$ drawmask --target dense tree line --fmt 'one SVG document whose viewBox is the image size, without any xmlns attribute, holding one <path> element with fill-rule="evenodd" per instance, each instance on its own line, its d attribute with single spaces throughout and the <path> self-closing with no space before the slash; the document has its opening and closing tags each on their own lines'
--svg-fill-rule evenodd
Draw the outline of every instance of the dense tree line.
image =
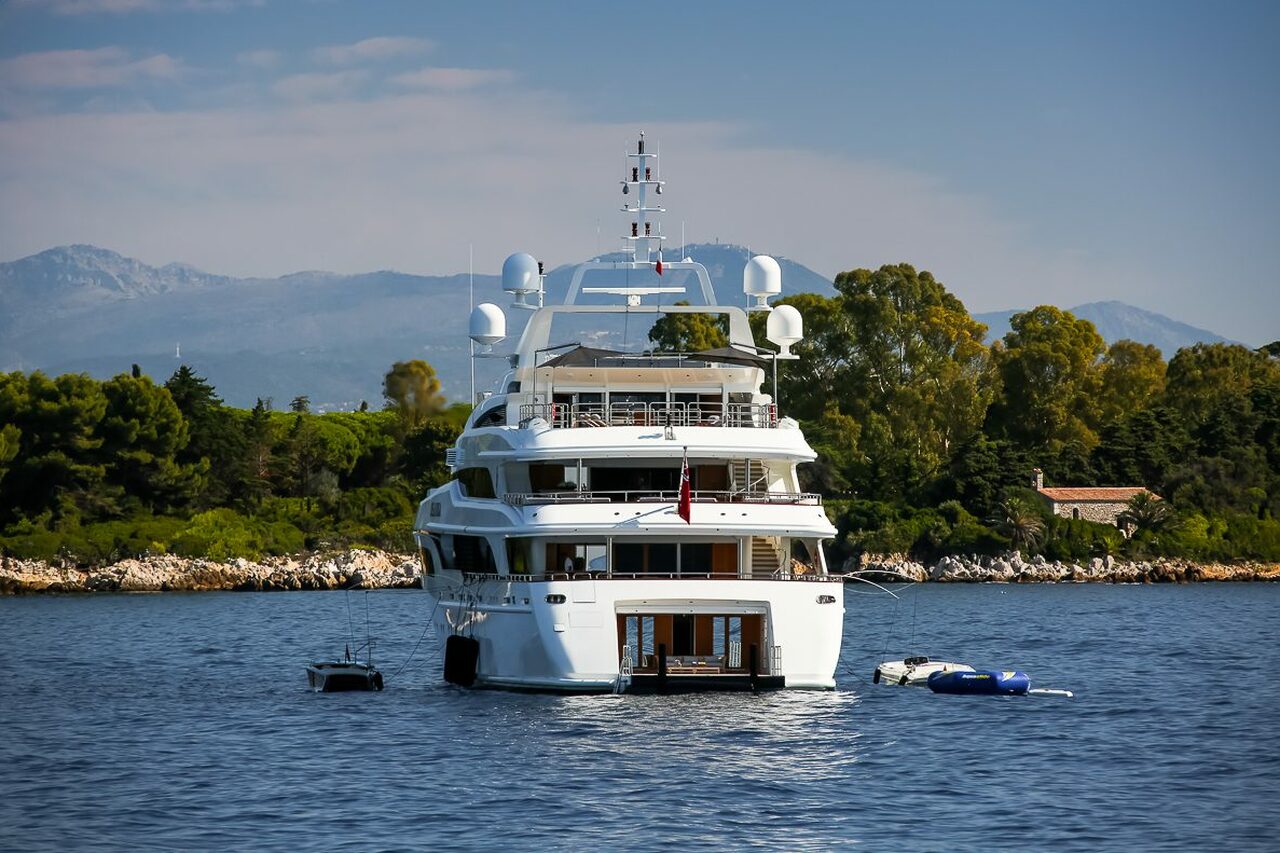
<svg viewBox="0 0 1280 853">
<path fill-rule="evenodd" d="M 152 550 L 224 557 L 293 552 L 323 546 L 358 545 L 410 548 L 413 508 L 426 489 L 447 479 L 444 451 L 455 439 L 467 414 L 466 407 L 445 407 L 434 372 L 424 361 L 396 363 L 385 379 L 386 406 L 384 410 L 314 414 L 306 397 L 294 398 L 288 411 L 275 411 L 266 399 L 247 410 L 225 406 L 210 383 L 183 365 L 161 386 L 136 370 L 101 382 L 84 375 L 0 374 L 0 547 L 13 555 L 103 561 Z"/>
<path fill-rule="evenodd" d="M 944 552 L 994 551 L 1013 544 L 1054 557 L 1085 558 L 1103 553 L 1180 555 L 1205 559 L 1280 558 L 1280 343 L 1255 351 L 1236 344 L 1199 344 L 1178 351 L 1166 365 L 1158 348 L 1123 339 L 1107 346 L 1091 323 L 1049 305 L 1013 315 L 1010 332 L 989 346 L 983 343 L 986 330 L 934 276 L 902 264 L 839 274 L 833 298 L 804 294 L 784 299 L 804 316 L 806 339 L 794 348 L 801 361 L 783 363 L 778 384 L 783 408 L 800 419 L 820 459 L 801 473 L 805 486 L 827 494 L 841 532 L 839 550 L 909 552 L 925 557 Z M 1045 505 L 1029 489 L 1032 469 L 1043 468 L 1048 486 L 1142 485 L 1165 498 L 1157 512 L 1130 507 L 1133 537 L 1126 539 L 1115 527 L 1047 516 Z M 763 340 L 763 317 L 752 316 L 757 340 Z"/>
<path fill-rule="evenodd" d="M 1280 558 L 1280 342 L 1256 351 L 1234 344 L 1201 344 L 1178 351 L 1167 364 L 1157 348 L 1125 340 L 1107 346 L 1091 323 L 1048 305 L 1015 315 L 1005 338 L 987 345 L 984 328 L 932 274 L 901 264 L 840 273 L 832 297 L 804 293 L 785 299 L 804 316 L 806 336 L 778 372 L 781 409 L 800 420 L 819 460 L 801 470 L 803 487 L 823 493 L 840 533 L 835 558 L 863 551 L 908 552 L 925 558 L 947 552 L 990 552 L 1014 546 L 1053 557 L 1078 559 L 1103 554 L 1166 554 L 1208 559 Z M 413 507 L 427 489 L 447 479 L 444 454 L 465 421 L 467 406 L 446 407 L 434 370 L 421 360 L 396 363 L 384 379 L 384 408 L 315 415 L 304 396 L 278 412 L 264 399 L 249 411 L 225 406 L 209 383 L 184 366 L 160 386 L 136 370 L 101 382 L 82 375 L 0 374 L 0 547 L 10 554 L 104 560 L 148 550 L 232 557 L 346 544 L 409 547 Z M 1028 484 L 1037 466 L 1049 485 L 1145 485 L 1165 500 L 1134 503 L 1125 519 L 1137 533 L 1127 539 L 1116 527 L 1050 516 Z M 660 319 L 649 334 L 656 349 L 694 351 L 725 345 L 725 325 L 701 314 L 671 314 Z M 764 343 L 764 314 L 751 315 L 756 340 Z"/>
</svg>

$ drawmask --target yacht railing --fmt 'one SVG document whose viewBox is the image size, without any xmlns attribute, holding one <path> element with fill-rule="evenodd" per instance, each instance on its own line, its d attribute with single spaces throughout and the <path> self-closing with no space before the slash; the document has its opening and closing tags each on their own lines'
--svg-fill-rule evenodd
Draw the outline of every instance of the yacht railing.
<svg viewBox="0 0 1280 853">
<path fill-rule="evenodd" d="M 679 499 L 679 491 L 650 490 L 574 490 L 504 494 L 503 499 L 507 504 L 517 507 L 532 505 L 593 503 L 676 503 Z M 691 492 L 691 501 L 697 503 L 746 503 L 792 505 L 822 505 L 822 496 L 816 493 L 752 491 L 700 490 Z"/>
<path fill-rule="evenodd" d="M 542 575 L 524 574 L 505 575 L 465 573 L 468 577 L 478 580 L 511 583 L 630 580 L 708 580 L 725 581 L 758 580 L 814 582 L 843 582 L 843 576 L 817 574 L 817 568 L 805 573 L 776 573 L 766 577 L 740 574 L 736 571 L 732 573 L 695 572 L 691 571 L 673 572 L 550 572 Z"/>
<path fill-rule="evenodd" d="M 519 407 L 521 423 L 535 417 L 542 418 L 554 428 L 629 426 L 659 427 L 710 426 L 769 428 L 778 427 L 776 404 L 667 402 L 657 403 L 640 403 L 617 402 L 608 404 L 572 404 L 550 403 L 524 404 Z"/>
</svg>

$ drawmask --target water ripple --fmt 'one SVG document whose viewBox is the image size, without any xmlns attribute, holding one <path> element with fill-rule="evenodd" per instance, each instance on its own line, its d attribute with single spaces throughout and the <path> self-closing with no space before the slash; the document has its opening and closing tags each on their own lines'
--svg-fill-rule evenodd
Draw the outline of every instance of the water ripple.
<svg viewBox="0 0 1280 853">
<path fill-rule="evenodd" d="M 425 641 L 416 661 L 381 694 L 316 695 L 305 689 L 304 662 L 333 654 L 347 642 L 345 598 L 338 593 L 37 597 L 0 599 L 0 704 L 7 730 L 0 747 L 0 848 L 33 851 L 78 849 L 259 850 L 579 849 L 585 847 L 823 850 L 860 844 L 871 849 L 1273 849 L 1280 822 L 1269 801 L 1280 782 L 1279 703 L 1279 585 L 983 587 L 917 587 L 902 604 L 851 596 L 836 692 L 740 695 L 566 697 L 457 690 L 440 683 L 438 650 Z M 1075 689 L 1076 700 L 949 697 L 867 683 L 883 649 L 894 655 L 917 652 L 1030 672 L 1037 685 Z M 393 673 L 418 640 L 425 613 L 422 596 L 408 591 L 369 595 L 385 670 Z"/>
</svg>

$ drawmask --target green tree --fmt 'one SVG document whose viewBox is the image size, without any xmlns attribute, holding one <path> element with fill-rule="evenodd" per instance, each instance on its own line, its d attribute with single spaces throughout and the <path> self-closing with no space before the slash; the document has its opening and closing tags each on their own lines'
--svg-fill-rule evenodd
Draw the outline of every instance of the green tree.
<svg viewBox="0 0 1280 853">
<path fill-rule="evenodd" d="M 16 425 L 7 423 L 0 427 L 0 484 L 2 482 L 10 464 L 17 455 L 21 444 L 21 431 Z"/>
<path fill-rule="evenodd" d="M 1137 410 L 1103 428 L 1099 445 L 1092 452 L 1091 466 L 1099 483 L 1117 485 L 1142 485 L 1159 493 L 1164 493 L 1164 486 L 1171 472 L 1186 460 L 1191 440 L 1180 412 L 1164 404 L 1155 404 Z"/>
<path fill-rule="evenodd" d="M 996 511 L 1000 496 L 1012 488 L 1027 487 L 1035 465 L 1026 449 L 1010 441 L 993 439 L 983 433 L 977 433 L 967 442 L 957 447 L 949 462 L 945 473 L 938 482 L 933 501 L 939 503 L 949 500 L 958 500 L 967 511 L 978 518 L 988 518 Z"/>
<path fill-rule="evenodd" d="M 187 365 L 183 365 L 164 383 L 188 428 L 188 443 L 175 453 L 175 460 L 179 465 L 198 466 L 208 471 L 201 480 L 203 488 L 195 498 L 196 505 L 203 508 L 225 505 L 241 492 L 241 488 L 248 476 L 248 458 L 243 421 L 248 413 L 242 410 L 225 407 L 212 386 Z"/>
<path fill-rule="evenodd" d="M 322 495 L 323 488 L 329 481 L 350 473 L 360 455 L 360 443 L 357 437 L 339 421 L 325 416 L 306 415 L 298 413 L 289 432 L 286 450 L 291 460 L 290 470 L 293 476 L 292 490 L 295 494 L 307 498 L 307 508 L 311 507 L 310 498 Z"/>
<path fill-rule="evenodd" d="M 246 462 L 244 477 L 237 490 L 249 503 L 256 505 L 272 493 L 273 473 L 275 466 L 274 451 L 276 437 L 268 402 L 262 398 L 258 398 L 243 426 L 244 433 L 243 438 L 246 451 Z"/>
<path fill-rule="evenodd" d="M 1099 420 L 1102 425 L 1112 423 L 1141 408 L 1159 397 L 1164 391 L 1166 366 L 1158 347 L 1129 340 L 1120 340 L 1111 344 L 1102 360 L 1100 368 Z"/>
<path fill-rule="evenodd" d="M 166 510 L 191 498 L 199 489 L 200 471 L 193 467 L 179 465 L 174 458 L 177 451 L 186 445 L 188 438 L 187 425 L 167 389 L 156 385 L 149 378 L 121 374 L 101 385 L 107 402 L 100 428 L 103 439 L 100 456 L 107 469 L 107 481 L 150 510 Z"/>
<path fill-rule="evenodd" d="M 778 369 L 780 405 L 785 406 L 784 413 L 808 423 L 821 417 L 831 402 L 841 409 L 848 362 L 853 352 L 853 333 L 840 297 L 828 297 L 807 293 L 793 295 L 774 303 L 790 305 L 801 313 L 806 337 L 791 349 L 799 359 L 779 362 Z M 765 332 L 768 315 L 762 312 L 754 312 L 748 317 L 757 346 L 766 344 Z"/>
<path fill-rule="evenodd" d="M 955 447 L 973 436 L 981 424 L 997 385 L 989 351 L 983 343 L 986 327 L 972 319 L 962 303 L 927 271 L 918 272 L 909 264 L 887 265 L 876 271 L 861 269 L 839 274 L 835 281 L 849 335 L 843 346 L 839 387 L 834 390 L 842 412 L 855 418 L 862 427 L 861 444 L 869 462 L 864 476 L 867 486 L 887 494 L 915 494 L 939 474 Z"/>
<path fill-rule="evenodd" d="M 1240 345 L 1219 343 L 1210 344 L 1198 343 L 1191 347 L 1180 349 L 1169 363 L 1166 378 L 1166 401 L 1182 413 L 1192 425 L 1203 423 L 1213 409 L 1229 397 L 1243 397 L 1255 384 L 1280 379 L 1280 361 L 1263 353 Z"/>
<path fill-rule="evenodd" d="M 1131 526 L 1135 532 L 1152 533 L 1159 533 L 1170 529 L 1176 520 L 1175 513 L 1169 504 L 1152 493 L 1144 491 L 1136 494 L 1129 500 L 1125 510 L 1120 513 L 1116 520 L 1122 525 Z"/>
<path fill-rule="evenodd" d="M 416 359 L 411 361 L 396 362 L 384 378 L 383 391 L 389 408 L 399 413 L 407 431 L 411 431 L 421 426 L 427 419 L 441 411 L 444 406 L 444 399 L 440 392 L 440 383 L 433 368 L 424 360 Z"/>
<path fill-rule="evenodd" d="M 103 440 L 98 428 L 108 405 L 99 383 L 84 374 L 65 374 L 52 380 L 39 371 L 30 374 L 14 373 L 0 375 L 0 423 L 17 428 L 22 439 L 4 478 L 4 502 L 0 507 L 0 518 L 11 520 L 25 516 L 32 517 L 48 512 L 61 520 L 115 510 L 103 487 L 106 471 L 97 454 Z"/>
<path fill-rule="evenodd" d="M 830 495 L 848 492 L 852 486 L 851 479 L 863 460 L 859 447 L 860 427 L 852 417 L 840 413 L 832 402 L 819 418 L 807 426 L 806 437 L 818 457 L 815 461 L 798 469 L 801 490 Z"/>
<path fill-rule="evenodd" d="M 446 417 L 434 417 L 429 419 L 419 428 L 406 436 L 397 467 L 400 475 L 415 495 L 423 495 L 426 491 L 447 481 L 450 477 L 449 469 L 445 463 L 447 449 L 453 445 L 461 431 L 461 424 Z"/>
<path fill-rule="evenodd" d="M 297 413 L 310 413 L 310 400 L 308 396 L 304 395 L 294 397 L 290 404 L 290 411 Z"/>
<path fill-rule="evenodd" d="M 1041 306 L 1012 316 L 1011 329 L 994 353 L 1003 384 L 1003 395 L 991 412 L 991 422 L 996 431 L 1028 447 L 1041 450 L 1047 455 L 1056 456 L 1067 443 L 1074 441 L 1089 450 L 1099 443 L 1095 430 L 1101 418 L 1098 403 L 1100 380 L 1099 360 L 1104 351 L 1104 341 L 1091 323 L 1052 306 Z"/>
<path fill-rule="evenodd" d="M 660 316 L 648 333 L 648 337 L 657 351 L 688 353 L 703 351 L 726 346 L 728 342 L 726 315 L 713 316 L 705 313 L 665 313 Z M 687 299 L 674 303 L 678 306 L 689 306 Z"/>
<path fill-rule="evenodd" d="M 1027 551 L 1036 548 L 1043 543 L 1046 530 L 1045 522 L 1037 509 L 1026 501 L 1016 497 L 1010 497 L 999 504 L 996 516 L 993 520 L 995 529 L 1009 539 L 1015 549 Z"/>
</svg>

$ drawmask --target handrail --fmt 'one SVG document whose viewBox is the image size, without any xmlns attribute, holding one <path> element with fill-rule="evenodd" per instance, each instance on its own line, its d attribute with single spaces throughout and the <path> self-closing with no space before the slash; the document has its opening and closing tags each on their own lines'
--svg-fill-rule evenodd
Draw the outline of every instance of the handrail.
<svg viewBox="0 0 1280 853">
<path fill-rule="evenodd" d="M 777 405 L 760 403 L 615 402 L 607 405 L 587 403 L 572 404 L 550 403 L 521 404 L 519 411 L 521 424 L 534 417 L 542 418 L 554 428 L 619 426 L 670 427 L 694 426 L 774 428 L 778 426 Z"/>
<path fill-rule="evenodd" d="M 517 507 L 532 505 L 589 503 L 640 503 L 677 502 L 679 498 L 679 491 L 665 490 L 638 489 L 634 490 L 573 490 L 546 492 L 510 492 L 503 495 L 503 500 L 509 505 Z M 819 493 L 759 491 L 696 490 L 691 492 L 692 502 L 822 505 L 822 497 Z"/>
<path fill-rule="evenodd" d="M 543 575 L 525 574 L 500 575 L 484 573 L 463 573 L 482 580 L 494 582 L 518 583 L 628 580 L 723 580 L 730 581 L 753 580 L 823 582 L 844 582 L 844 575 L 818 574 L 814 573 L 795 574 L 791 573 L 774 573 L 767 577 L 757 577 L 743 576 L 735 572 L 731 574 L 704 572 L 665 572 L 630 573 L 618 572 L 581 573 L 549 572 Z"/>
</svg>

